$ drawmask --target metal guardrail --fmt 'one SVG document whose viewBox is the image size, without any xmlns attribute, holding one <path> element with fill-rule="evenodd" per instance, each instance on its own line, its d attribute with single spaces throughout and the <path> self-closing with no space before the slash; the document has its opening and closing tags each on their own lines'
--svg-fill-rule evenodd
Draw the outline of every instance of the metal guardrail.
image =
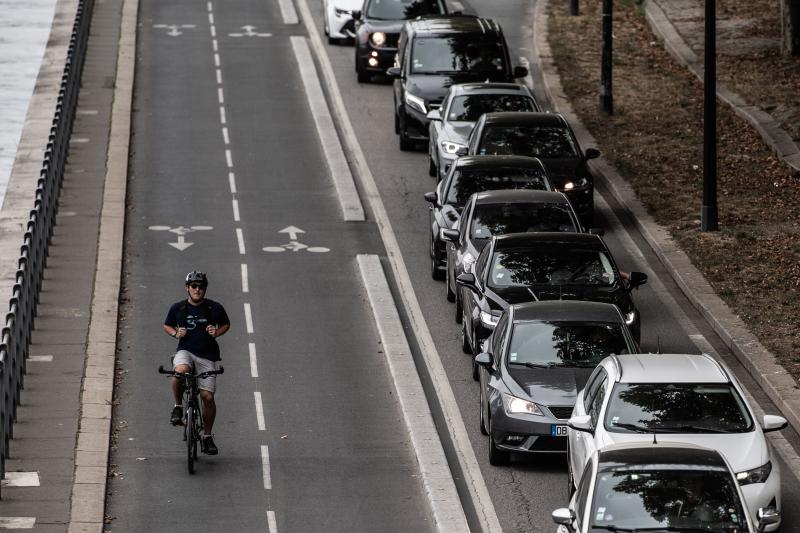
<svg viewBox="0 0 800 533">
<path fill-rule="evenodd" d="M 0 336 L 0 477 L 5 478 L 5 463 L 9 455 L 9 448 L 21 392 L 39 295 L 55 220 L 58 199 L 62 184 L 67 157 L 67 151 L 74 120 L 94 0 L 79 0 L 54 114 L 40 174 L 38 179 L 33 208 L 30 212 L 22 244 L 8 311 Z"/>
</svg>

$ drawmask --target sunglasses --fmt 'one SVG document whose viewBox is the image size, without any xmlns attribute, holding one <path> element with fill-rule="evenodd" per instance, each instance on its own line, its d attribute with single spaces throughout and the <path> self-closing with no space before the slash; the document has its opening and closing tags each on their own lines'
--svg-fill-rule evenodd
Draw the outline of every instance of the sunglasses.
<svg viewBox="0 0 800 533">
<path fill-rule="evenodd" d="M 206 288 L 206 286 L 201 284 L 193 283 L 188 286 L 192 289 L 199 290 L 205 290 Z"/>
</svg>

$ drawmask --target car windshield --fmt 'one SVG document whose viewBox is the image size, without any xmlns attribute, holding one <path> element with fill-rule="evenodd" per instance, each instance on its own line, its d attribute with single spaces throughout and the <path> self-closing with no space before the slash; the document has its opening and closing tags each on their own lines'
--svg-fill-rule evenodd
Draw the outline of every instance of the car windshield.
<svg viewBox="0 0 800 533">
<path fill-rule="evenodd" d="M 514 325 L 507 360 L 509 365 L 523 365 L 530 363 L 564 365 L 585 363 L 589 366 L 594 366 L 608 355 L 628 353 L 628 346 L 620 325 L 611 323 L 535 321 L 537 322 L 521 322 Z"/>
<path fill-rule="evenodd" d="M 533 100 L 528 95 L 504 94 L 479 94 L 455 97 L 449 107 L 447 117 L 449 121 L 465 121 L 474 122 L 478 120 L 482 114 L 493 112 L 530 112 L 537 111 Z"/>
<path fill-rule="evenodd" d="M 450 38 L 440 37 L 418 38 L 414 42 L 411 58 L 411 72 L 417 74 L 433 74 L 459 72 L 484 72 L 488 74 L 502 72 L 505 68 L 504 50 L 502 44 L 495 41 L 481 41 L 472 39 L 468 37 Z"/>
<path fill-rule="evenodd" d="M 674 530 L 688 529 L 732 533 L 745 533 L 748 528 L 739 496 L 730 473 L 722 467 L 705 466 L 700 469 L 652 469 L 608 468 L 598 472 L 592 505 L 589 516 L 591 532 L 605 532 L 609 530 L 638 531 L 665 529 Z"/>
<path fill-rule="evenodd" d="M 367 18 L 378 20 L 402 20 L 415 18 L 422 15 L 431 14 L 440 14 L 444 13 L 440 0 L 372 0 L 369 4 L 366 15 Z"/>
<path fill-rule="evenodd" d="M 576 285 L 609 286 L 614 285 L 618 279 L 617 272 L 609 258 L 603 251 L 577 248 L 569 246 L 558 246 L 552 243 L 525 249 L 501 251 L 493 255 L 488 283 L 491 288 L 502 288 L 518 286 L 547 285 Z"/>
<path fill-rule="evenodd" d="M 506 203 L 502 204 L 479 204 L 475 206 L 469 234 L 472 241 L 488 239 L 493 235 L 500 235 L 509 233 L 532 232 L 574 232 L 578 231 L 571 216 L 568 204 L 564 203 Z"/>
<path fill-rule="evenodd" d="M 511 189 L 552 190 L 550 183 L 543 168 L 501 167 L 491 168 L 465 168 L 461 170 L 455 169 L 448 190 L 446 203 L 461 209 L 472 194 L 485 191 Z"/>
<path fill-rule="evenodd" d="M 543 158 L 573 158 L 578 156 L 577 148 L 568 129 L 562 126 L 544 126 L 526 125 L 522 126 L 504 125 L 498 125 L 485 128 L 478 150 L 478 155 L 519 155 Z"/>
<path fill-rule="evenodd" d="M 753 421 L 745 405 L 732 385 L 725 383 L 704 384 L 700 383 L 671 383 L 641 384 L 619 383 L 614 386 L 606 415 L 605 426 L 607 430 L 615 432 L 642 431 L 638 428 L 662 432 L 689 433 L 735 433 L 752 431 Z"/>
</svg>

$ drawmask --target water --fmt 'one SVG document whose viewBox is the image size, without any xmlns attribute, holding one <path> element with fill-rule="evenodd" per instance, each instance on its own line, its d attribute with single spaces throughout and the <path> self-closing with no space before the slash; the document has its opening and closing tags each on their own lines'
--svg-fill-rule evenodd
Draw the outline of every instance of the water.
<svg viewBox="0 0 800 533">
<path fill-rule="evenodd" d="M 0 0 L 0 206 L 4 198 L 29 104 L 48 39 L 53 19 L 56 0 Z"/>
</svg>

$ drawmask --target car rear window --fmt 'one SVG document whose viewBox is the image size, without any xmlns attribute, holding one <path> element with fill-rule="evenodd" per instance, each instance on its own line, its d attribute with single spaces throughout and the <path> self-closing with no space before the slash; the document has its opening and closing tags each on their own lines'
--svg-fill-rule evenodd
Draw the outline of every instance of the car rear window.
<svg viewBox="0 0 800 533">
<path fill-rule="evenodd" d="M 469 40 L 465 38 L 470 36 L 461 36 L 457 38 L 437 37 L 422 37 L 415 39 L 411 55 L 411 72 L 417 74 L 434 74 L 458 72 L 485 72 L 487 75 L 505 71 L 505 52 L 502 43 L 494 41 L 478 40 Z"/>
<path fill-rule="evenodd" d="M 543 158 L 573 158 L 578 156 L 577 148 L 568 129 L 560 126 L 510 125 L 499 125 L 486 127 L 478 149 L 478 155 L 519 155 Z"/>
<path fill-rule="evenodd" d="M 482 114 L 493 112 L 533 112 L 537 110 L 534 100 L 527 95 L 503 94 L 476 94 L 478 95 L 461 96 L 454 98 L 448 110 L 448 121 L 467 121 L 474 122 L 478 120 Z"/>
<path fill-rule="evenodd" d="M 578 231 L 572 218 L 569 207 L 566 203 L 506 203 L 502 204 L 480 204 L 475 206 L 470 229 L 470 237 L 473 241 L 489 239 L 492 235 L 526 232 L 574 232 Z"/>
<path fill-rule="evenodd" d="M 458 208 L 462 208 L 473 193 L 495 190 L 511 189 L 552 190 L 552 187 L 543 168 L 501 167 L 473 169 L 468 168 L 460 169 L 455 169 L 449 186 L 446 202 Z"/>
<path fill-rule="evenodd" d="M 567 286 L 571 285 L 610 286 L 617 282 L 618 277 L 608 256 L 602 251 L 550 244 L 546 245 L 496 252 L 492 260 L 488 281 L 489 286 L 496 289 L 537 285 Z"/>
<path fill-rule="evenodd" d="M 369 4 L 366 17 L 377 20 L 402 20 L 415 18 L 422 15 L 431 14 L 441 14 L 445 13 L 441 0 L 372 0 Z"/>
</svg>

